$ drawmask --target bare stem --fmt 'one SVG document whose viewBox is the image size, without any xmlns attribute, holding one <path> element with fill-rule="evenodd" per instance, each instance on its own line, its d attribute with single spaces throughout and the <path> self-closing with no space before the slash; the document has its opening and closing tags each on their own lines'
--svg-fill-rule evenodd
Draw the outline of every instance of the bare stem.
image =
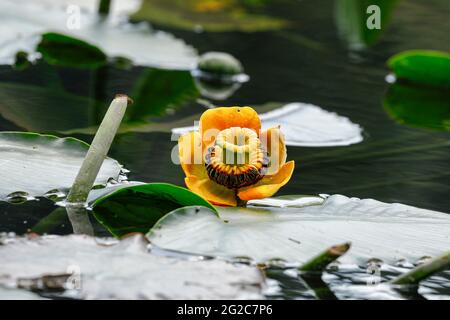
<svg viewBox="0 0 450 320">
<path fill-rule="evenodd" d="M 67 214 L 72 226 L 74 234 L 84 234 L 94 236 L 94 231 L 88 215 L 86 206 L 81 203 L 70 203 L 66 205 Z"/>
<path fill-rule="evenodd" d="M 440 271 L 444 270 L 446 268 L 450 268 L 450 251 L 442 255 L 420 265 L 408 272 L 390 281 L 391 284 L 398 285 L 416 285 L 421 281 Z"/>
<path fill-rule="evenodd" d="M 125 95 L 117 95 L 111 104 L 105 115 L 103 120 L 99 127 L 80 169 L 67 198 L 67 203 L 85 203 L 88 195 L 91 190 L 103 162 L 106 157 L 118 129 L 125 113 L 128 104 L 131 100 Z"/>
<path fill-rule="evenodd" d="M 337 245 L 330 248 L 308 261 L 297 269 L 300 271 L 307 272 L 322 272 L 327 266 L 329 264 L 334 261 L 347 252 L 350 248 L 351 244 L 349 243 L 345 243 L 343 244 Z"/>
</svg>

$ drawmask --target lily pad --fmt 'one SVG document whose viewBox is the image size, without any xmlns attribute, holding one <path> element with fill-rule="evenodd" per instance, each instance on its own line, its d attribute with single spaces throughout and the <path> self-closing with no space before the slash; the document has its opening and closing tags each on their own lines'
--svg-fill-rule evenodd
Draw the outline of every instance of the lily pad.
<svg viewBox="0 0 450 320">
<path fill-rule="evenodd" d="M 33 289 L 33 284 L 48 275 L 72 275 L 73 289 L 65 293 L 67 297 L 83 299 L 262 299 L 261 289 L 264 280 L 258 269 L 244 265 L 233 265 L 219 260 L 185 260 L 155 255 L 148 252 L 148 243 L 142 235 L 130 236 L 121 241 L 104 239 L 99 243 L 94 237 L 75 235 L 68 236 L 45 236 L 32 239 L 22 238 L 8 239 L 5 244 L 0 246 L 0 254 L 2 258 L 2 266 L 0 272 L 0 284 L 13 288 L 19 285 Z M 64 288 L 60 288 L 60 293 L 64 295 Z M 46 288 L 39 288 L 45 292 Z"/>
<path fill-rule="evenodd" d="M 58 190 L 64 192 L 70 188 L 76 176 L 87 151 L 90 145 L 75 138 L 59 138 L 55 136 L 32 133 L 14 132 L 0 132 L 0 151 L 1 155 L 0 164 L 2 171 L 2 178 L 0 182 L 0 200 L 6 200 L 18 193 L 23 197 L 32 197 L 43 196 L 50 191 Z M 95 185 L 105 185 L 110 178 L 118 179 L 123 168 L 117 161 L 110 158 L 106 158 L 96 179 Z"/>
<path fill-rule="evenodd" d="M 325 199 L 308 199 L 299 204 L 295 208 L 259 207 L 252 205 L 247 208 L 219 208 L 220 220 L 207 209 L 185 208 L 179 209 L 165 216 L 148 232 L 148 237 L 152 243 L 166 249 L 229 258 L 246 256 L 257 262 L 279 259 L 294 263 L 304 263 L 319 252 L 338 243 L 351 242 L 353 246 L 348 253 L 340 258 L 340 262 L 363 265 L 371 258 L 381 259 L 388 264 L 404 259 L 414 262 L 422 256 L 436 256 L 450 249 L 450 215 L 400 204 L 389 204 L 371 199 L 350 198 L 340 195 L 332 195 Z M 262 205 L 260 201 L 254 204 Z"/>
<path fill-rule="evenodd" d="M 187 189 L 165 183 L 151 183 L 126 186 L 122 186 L 113 192 L 94 201 L 93 204 L 94 214 L 98 221 L 104 225 L 112 234 L 119 237 L 131 232 L 138 232 L 145 233 L 162 217 L 166 214 L 181 207 L 194 205 L 206 207 L 212 212 L 217 215 L 215 207 L 201 197 Z"/>
<path fill-rule="evenodd" d="M 146 24 L 131 24 L 113 15 L 107 19 L 101 19 L 98 14 L 85 10 L 80 10 L 79 23 L 72 21 L 72 18 L 61 5 L 57 5 L 53 2 L 47 5 L 33 1 L 20 1 L 6 0 L 0 2 L 0 19 L 3 23 L 0 27 L 0 64 L 14 64 L 16 53 L 20 51 L 27 52 L 29 59 L 33 61 L 40 57 L 35 50 L 42 39 L 41 35 L 50 32 L 60 33 L 78 39 L 98 48 L 110 57 L 121 57 L 131 60 L 134 64 L 144 66 L 155 66 L 173 69 L 190 69 L 196 66 L 197 54 L 196 50 L 167 33 L 153 30 Z M 70 1 L 72 5 L 82 5 L 87 2 Z"/>
<path fill-rule="evenodd" d="M 251 3 L 249 0 L 246 7 L 241 1 L 225 0 L 188 0 L 184 1 L 170 0 L 148 0 L 143 2 L 140 10 L 133 15 L 131 19 L 140 21 L 145 20 L 155 24 L 175 28 L 194 30 L 203 30 L 215 32 L 238 31 L 252 32 L 259 31 L 277 30 L 290 26 L 292 22 L 276 17 L 265 14 L 252 12 Z M 258 6 L 263 6 L 260 2 Z"/>
<path fill-rule="evenodd" d="M 431 86 L 450 87 L 450 54 L 446 52 L 427 50 L 409 50 L 397 54 L 390 58 L 387 63 L 394 73 L 397 79 L 408 81 Z"/>
<path fill-rule="evenodd" d="M 362 129 L 358 124 L 353 123 L 347 118 L 325 110 L 315 105 L 298 102 L 294 103 L 290 103 L 281 107 L 260 115 L 263 129 L 280 125 L 285 137 L 286 145 L 291 146 L 323 147 L 330 146 L 345 146 L 361 142 L 363 140 Z M 183 134 L 192 131 L 198 130 L 198 126 L 192 126 L 171 129 L 174 134 Z"/>
<path fill-rule="evenodd" d="M 45 33 L 37 47 L 37 51 L 42 54 L 42 58 L 50 64 L 60 66 L 84 68 L 96 68 L 106 64 L 107 58 L 105 54 L 100 49 L 85 42 L 62 34 L 54 33 Z"/>
<path fill-rule="evenodd" d="M 445 90 L 440 90 L 432 88 L 411 86 L 399 83 L 394 83 L 389 89 L 384 99 L 384 107 L 390 116 L 399 123 L 414 127 L 425 128 L 442 131 L 450 131 L 450 92 Z"/>
</svg>

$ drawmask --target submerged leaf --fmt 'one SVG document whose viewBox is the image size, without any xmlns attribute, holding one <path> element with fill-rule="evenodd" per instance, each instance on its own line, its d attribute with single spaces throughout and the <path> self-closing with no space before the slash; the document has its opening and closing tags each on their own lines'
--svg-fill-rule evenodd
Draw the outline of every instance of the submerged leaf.
<svg viewBox="0 0 450 320">
<path fill-rule="evenodd" d="M 60 138 L 49 135 L 42 135 L 34 133 L 12 132 L 0 132 L 0 166 L 2 170 L 2 177 L 0 181 L 0 200 L 6 200 L 17 195 L 24 197 L 31 197 L 42 196 L 51 190 L 67 191 L 72 185 L 88 149 L 89 145 L 74 138 Z M 117 161 L 110 158 L 106 158 L 98 175 L 95 182 L 96 185 L 105 185 L 110 178 L 117 179 L 121 172 L 121 166 Z"/>
<path fill-rule="evenodd" d="M 96 68 L 106 64 L 107 58 L 105 54 L 97 47 L 85 42 L 72 37 L 57 33 L 45 33 L 37 47 L 37 51 L 41 53 L 44 60 L 50 64 L 59 66 L 83 68 Z"/>
<path fill-rule="evenodd" d="M 29 131 L 54 133 L 59 132 L 66 134 L 81 133 L 94 134 L 107 108 L 107 104 L 102 101 L 68 92 L 58 81 L 52 82 L 55 70 L 54 68 L 45 64 L 34 66 L 33 74 L 39 74 L 42 78 L 42 85 L 7 82 L 0 83 L 0 113 L 2 117 L 12 122 L 19 127 Z M 189 101 L 193 100 L 199 95 L 189 71 L 154 69 L 156 68 L 144 68 L 141 73 L 132 78 L 135 85 L 130 96 L 134 99 L 133 108 L 129 109 L 119 130 L 120 132 L 137 131 L 145 124 L 150 125 L 150 117 L 165 114 L 182 106 Z M 109 85 L 114 86 L 114 82 L 102 74 L 102 85 L 106 86 L 110 91 L 115 91 L 115 87 L 109 89 Z M 131 73 L 125 72 L 122 77 L 128 77 Z M 107 68 L 106 73 L 115 71 L 113 69 Z M 27 95 L 22 94 L 27 91 Z"/>
<path fill-rule="evenodd" d="M 333 195 L 325 199 L 320 206 L 315 202 L 311 205 L 298 208 L 255 207 L 241 208 L 218 208 L 222 220 L 217 219 L 208 209 L 203 209 L 199 212 L 191 208 L 181 208 L 167 215 L 154 226 L 147 235 L 151 242 L 165 249 L 176 250 L 198 254 L 231 258 L 245 256 L 261 262 L 277 258 L 292 262 L 305 262 L 325 249 L 338 243 L 352 242 L 352 249 L 340 258 L 340 262 L 364 264 L 371 258 L 377 258 L 389 263 L 405 258 L 414 261 L 425 255 L 435 256 L 449 249 L 450 216 L 446 214 L 417 208 L 401 204 L 389 204 L 370 199 L 349 198 L 341 195 Z"/>
<path fill-rule="evenodd" d="M 33 282 L 38 282 L 46 275 L 71 275 L 70 281 L 61 284 L 74 288 L 71 298 L 84 299 L 257 299 L 262 299 L 261 289 L 264 280 L 258 269 L 250 266 L 230 264 L 220 260 L 199 261 L 166 257 L 148 253 L 148 243 L 142 235 L 129 236 L 121 241 L 106 239 L 99 242 L 93 237 L 74 235 L 68 236 L 54 236 L 40 237 L 30 240 L 26 238 L 10 238 L 6 244 L 0 246 L 0 255 L 2 259 L 0 285 L 14 287 L 28 283 L 28 288 L 33 289 Z M 45 281 L 40 290 L 46 292 Z M 65 288 L 60 287 L 61 295 Z M 5 295 L 2 291 L 0 286 L 0 295 Z"/>
<path fill-rule="evenodd" d="M 144 70 L 142 75 L 138 80 L 132 94 L 134 101 L 134 108 L 130 109 L 128 119 L 133 120 L 141 120 L 146 116 L 150 115 L 155 116 L 161 115 L 166 112 L 169 108 L 176 108 L 188 100 L 192 100 L 197 97 L 199 93 L 195 86 L 194 81 L 189 71 L 171 70 L 166 70 L 150 68 Z"/>
<path fill-rule="evenodd" d="M 337 0 L 335 3 L 335 20 L 340 36 L 345 39 L 351 49 L 358 50 L 371 46 L 377 43 L 385 31 L 388 27 L 393 11 L 399 0 Z M 377 6 L 379 9 L 379 28 L 371 25 L 376 22 L 378 12 L 371 10 L 367 10 L 372 6 Z M 369 23 L 371 28 L 367 27 Z"/>
<path fill-rule="evenodd" d="M 202 206 L 207 208 L 217 215 L 215 207 L 199 196 L 184 188 L 165 183 L 150 183 L 127 186 L 122 186 L 111 193 L 101 197 L 93 202 L 93 208 L 95 217 L 114 235 L 119 237 L 131 232 L 140 232 L 145 233 L 161 218 L 166 214 L 178 208 L 186 206 Z"/>
<path fill-rule="evenodd" d="M 389 59 L 387 63 L 394 73 L 397 79 L 408 81 L 420 84 L 444 87 L 450 87 L 450 54 L 446 52 L 427 50 L 409 50 L 396 54 Z"/>
<path fill-rule="evenodd" d="M 443 90 L 405 85 L 400 83 L 396 83 L 391 85 L 384 99 L 384 107 L 390 116 L 399 123 L 415 127 L 434 129 L 432 130 L 450 131 L 450 92 Z"/>
</svg>

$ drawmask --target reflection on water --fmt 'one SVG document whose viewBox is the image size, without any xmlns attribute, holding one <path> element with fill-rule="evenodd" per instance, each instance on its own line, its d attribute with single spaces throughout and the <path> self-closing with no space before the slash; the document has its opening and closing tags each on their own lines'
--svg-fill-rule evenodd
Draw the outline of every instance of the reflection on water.
<svg viewBox="0 0 450 320">
<path fill-rule="evenodd" d="M 388 84 L 383 80 L 388 72 L 384 62 L 393 54 L 406 49 L 421 48 L 450 51 L 447 32 L 450 28 L 450 8 L 446 0 L 420 1 L 400 1 L 392 15 L 388 33 L 370 49 L 352 52 L 337 34 L 332 1 L 304 1 L 273 8 L 273 13 L 299 22 L 297 27 L 289 30 L 258 33 L 196 33 L 188 31 L 168 30 L 202 52 L 214 50 L 229 52 L 240 59 L 251 79 L 224 101 L 216 102 L 222 105 L 263 105 L 267 103 L 300 101 L 313 104 L 346 117 L 365 128 L 364 142 L 350 146 L 318 148 L 288 147 L 288 157 L 298 164 L 291 181 L 279 194 L 299 194 L 336 193 L 388 202 L 399 202 L 429 209 L 449 212 L 450 170 L 448 164 L 450 153 L 449 132 L 427 129 L 437 123 L 448 129 L 448 121 L 443 125 L 433 117 L 436 112 L 445 112 L 450 102 L 447 94 L 436 100 L 425 98 L 422 105 L 415 105 L 409 111 L 392 104 L 402 92 L 387 93 Z M 184 176 L 181 169 L 170 161 L 175 142 L 171 138 L 170 128 L 190 124 L 176 122 L 192 118 L 192 123 L 206 107 L 196 102 L 201 95 L 188 71 L 167 71 L 137 67 L 127 70 L 107 66 L 102 72 L 55 68 L 41 63 L 19 72 L 6 66 L 0 67 L 0 130 L 35 131 L 75 136 L 89 142 L 106 106 L 117 91 L 128 93 L 137 100 L 109 154 L 130 170 L 129 179 L 150 182 L 162 181 L 182 185 Z M 68 219 L 48 198 L 19 205 L 0 203 L 0 232 L 14 232 L 21 234 L 34 229 L 59 234 L 73 232 Z M 327 273 L 323 278 L 338 298 L 396 297 L 400 293 L 366 289 L 366 268 L 355 267 Z M 309 299 L 315 297 L 308 285 L 294 274 L 273 268 L 268 275 L 278 281 L 279 290 L 271 289 L 270 297 Z M 425 281 L 417 293 L 421 296 L 439 298 L 450 292 L 450 273 L 444 272 Z M 430 119 L 424 126 L 397 119 L 418 112 L 429 112 Z M 381 275 L 384 281 L 404 270 L 388 265 Z M 97 235 L 106 236 L 107 232 L 92 220 Z"/>
</svg>

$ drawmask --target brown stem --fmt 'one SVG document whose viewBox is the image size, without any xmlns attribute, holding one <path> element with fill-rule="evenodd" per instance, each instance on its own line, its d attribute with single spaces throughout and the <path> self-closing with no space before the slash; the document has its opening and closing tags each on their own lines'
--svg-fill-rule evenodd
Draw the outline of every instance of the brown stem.
<svg viewBox="0 0 450 320">
<path fill-rule="evenodd" d="M 243 200 L 240 199 L 238 195 L 238 189 L 235 189 L 235 196 L 236 202 L 238 207 L 246 207 L 247 203 L 247 201 Z"/>
</svg>

